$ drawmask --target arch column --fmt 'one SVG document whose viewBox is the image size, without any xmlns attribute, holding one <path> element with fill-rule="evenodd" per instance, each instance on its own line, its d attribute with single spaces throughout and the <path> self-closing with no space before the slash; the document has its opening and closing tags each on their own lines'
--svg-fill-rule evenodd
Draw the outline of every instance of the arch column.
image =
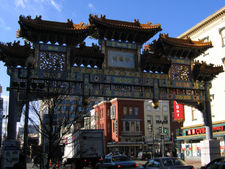
<svg viewBox="0 0 225 169">
<path fill-rule="evenodd" d="M 205 82 L 205 100 L 203 116 L 204 120 L 204 123 L 206 131 L 206 136 L 205 140 L 201 141 L 201 161 L 202 165 L 205 165 L 216 158 L 220 157 L 220 145 L 219 140 L 213 139 L 212 122 L 211 114 L 210 95 L 209 89 L 211 88 L 211 83 L 209 82 Z"/>
</svg>

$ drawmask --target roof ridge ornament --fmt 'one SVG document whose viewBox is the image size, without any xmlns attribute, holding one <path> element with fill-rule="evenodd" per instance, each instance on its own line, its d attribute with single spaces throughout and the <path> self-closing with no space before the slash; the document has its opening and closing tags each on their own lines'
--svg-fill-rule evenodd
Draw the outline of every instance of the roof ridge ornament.
<svg viewBox="0 0 225 169">
<path fill-rule="evenodd" d="M 73 23 L 72 19 L 67 19 L 67 24 L 69 25 L 73 25 Z"/>
<path fill-rule="evenodd" d="M 134 19 L 134 23 L 137 25 L 140 25 L 139 19 Z"/>
<path fill-rule="evenodd" d="M 39 21 L 43 20 L 41 18 L 43 17 L 41 15 L 37 16 L 37 14 L 35 20 Z"/>
<path fill-rule="evenodd" d="M 102 13 L 100 19 L 106 19 L 106 15 L 102 15 Z"/>
</svg>

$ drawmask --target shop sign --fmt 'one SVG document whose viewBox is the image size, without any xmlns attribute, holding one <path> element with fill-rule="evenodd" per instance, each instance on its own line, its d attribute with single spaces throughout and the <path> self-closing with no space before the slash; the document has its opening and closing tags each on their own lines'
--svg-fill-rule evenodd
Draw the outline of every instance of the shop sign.
<svg viewBox="0 0 225 169">
<path fill-rule="evenodd" d="M 178 121 L 179 122 L 185 121 L 184 120 L 184 105 L 180 104 L 179 104 L 175 101 L 173 102 L 174 106 L 174 120 Z"/>
<path fill-rule="evenodd" d="M 225 146 L 220 146 L 220 149 L 225 149 Z"/>
<path fill-rule="evenodd" d="M 204 134 L 206 133 L 206 129 L 204 128 L 197 128 L 195 129 L 191 129 L 187 130 L 187 135 L 191 135 Z M 215 126 L 217 127 L 212 127 L 213 132 L 223 131 L 224 130 L 224 126 Z"/>
</svg>

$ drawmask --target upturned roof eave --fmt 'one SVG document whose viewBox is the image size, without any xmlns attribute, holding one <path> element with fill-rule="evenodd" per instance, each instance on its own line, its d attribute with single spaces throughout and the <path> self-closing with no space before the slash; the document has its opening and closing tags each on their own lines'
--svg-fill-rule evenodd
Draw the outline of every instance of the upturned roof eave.
<svg viewBox="0 0 225 169">
<path fill-rule="evenodd" d="M 43 31 L 60 31 L 65 33 L 65 30 L 68 34 L 68 32 L 73 33 L 77 33 L 90 31 L 92 28 L 92 26 L 90 25 L 84 25 L 83 23 L 79 24 L 72 24 L 74 23 L 67 21 L 69 22 L 61 22 L 47 21 L 39 19 L 28 19 L 24 17 L 20 17 L 19 23 L 21 28 L 27 29 L 25 28 L 28 27 L 29 27 L 36 30 Z"/>
<path fill-rule="evenodd" d="M 164 43 L 166 43 L 175 47 L 192 48 L 207 49 L 213 47 L 212 44 L 212 42 L 208 42 L 196 41 L 192 41 L 191 39 L 187 39 L 173 38 L 167 36 L 169 35 L 160 35 L 159 41 L 160 41 Z"/>
<path fill-rule="evenodd" d="M 97 24 L 105 26 L 110 28 L 111 27 L 117 28 L 120 29 L 127 29 L 139 31 L 146 32 L 152 32 L 157 31 L 157 32 L 162 30 L 160 24 L 154 25 L 143 24 L 136 24 L 131 22 L 121 21 L 114 20 L 102 18 L 98 18 L 95 16 L 90 15 L 89 20 L 91 24 Z"/>
</svg>

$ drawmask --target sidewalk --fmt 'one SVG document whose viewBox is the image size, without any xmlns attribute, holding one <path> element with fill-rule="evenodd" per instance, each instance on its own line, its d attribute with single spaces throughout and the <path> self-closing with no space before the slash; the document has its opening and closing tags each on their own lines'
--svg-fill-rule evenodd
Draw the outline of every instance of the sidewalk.
<svg viewBox="0 0 225 169">
<path fill-rule="evenodd" d="M 32 168 L 33 163 L 32 162 L 28 162 L 30 163 L 27 163 L 27 169 L 38 169 L 40 168 L 35 166 Z"/>
<path fill-rule="evenodd" d="M 186 164 L 194 166 L 195 169 L 200 169 L 201 165 L 201 161 L 185 161 Z"/>
</svg>

